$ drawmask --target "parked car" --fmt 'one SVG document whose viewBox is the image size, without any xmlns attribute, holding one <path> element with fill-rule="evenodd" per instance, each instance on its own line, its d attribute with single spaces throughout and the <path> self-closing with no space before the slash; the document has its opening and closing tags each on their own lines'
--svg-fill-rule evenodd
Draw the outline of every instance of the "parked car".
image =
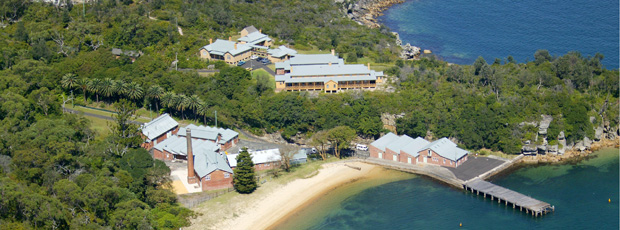
<svg viewBox="0 0 620 230">
<path fill-rule="evenodd" d="M 256 60 L 260 62 L 261 62 L 266 58 L 261 57 L 257 57 L 257 59 Z"/>
<path fill-rule="evenodd" d="M 261 63 L 266 65 L 267 64 L 271 64 L 271 62 L 267 59 L 263 59 L 261 62 Z"/>
<path fill-rule="evenodd" d="M 243 61 L 240 61 L 237 65 L 237 66 L 241 66 L 245 64 L 247 62 Z"/>
<path fill-rule="evenodd" d="M 253 60 L 259 58 L 257 55 L 252 55 L 251 58 Z"/>
<path fill-rule="evenodd" d="M 360 144 L 356 144 L 356 148 L 357 150 L 368 151 L 368 147 L 365 145 Z"/>
<path fill-rule="evenodd" d="M 251 67 L 247 67 L 246 70 L 251 71 L 254 69 Z"/>
</svg>

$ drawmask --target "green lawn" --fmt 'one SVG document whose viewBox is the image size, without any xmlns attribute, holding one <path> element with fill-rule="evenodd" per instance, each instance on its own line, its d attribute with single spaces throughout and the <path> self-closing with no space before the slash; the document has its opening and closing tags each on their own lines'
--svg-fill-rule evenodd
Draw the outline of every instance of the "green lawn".
<svg viewBox="0 0 620 230">
<path fill-rule="evenodd" d="M 112 117 L 115 113 L 114 111 L 110 110 L 108 110 L 112 108 L 109 106 L 105 106 L 108 108 L 95 109 L 86 107 L 78 106 L 77 105 L 73 107 L 69 106 L 66 106 L 66 108 L 76 110 L 82 112 L 88 113 L 105 116 L 108 117 Z M 150 113 L 148 110 L 144 109 L 140 109 L 135 113 L 139 116 L 138 117 L 135 121 L 142 122 L 148 122 L 152 119 L 149 118 Z M 151 115 L 155 118 L 156 114 L 154 111 Z M 104 110 L 106 111 L 101 111 Z"/>
<path fill-rule="evenodd" d="M 271 88 L 271 89 L 275 89 L 275 77 L 273 76 L 263 69 L 256 69 L 251 72 L 252 74 L 253 81 L 256 81 L 257 77 L 263 75 L 263 76 L 267 76 L 269 79 L 269 84 Z"/>
<path fill-rule="evenodd" d="M 109 128 L 108 123 L 113 121 L 103 119 L 94 117 L 87 116 L 83 116 L 86 118 L 91 121 L 91 128 L 96 131 L 97 134 L 96 139 L 100 140 L 104 138 L 109 135 L 112 132 Z"/>
</svg>

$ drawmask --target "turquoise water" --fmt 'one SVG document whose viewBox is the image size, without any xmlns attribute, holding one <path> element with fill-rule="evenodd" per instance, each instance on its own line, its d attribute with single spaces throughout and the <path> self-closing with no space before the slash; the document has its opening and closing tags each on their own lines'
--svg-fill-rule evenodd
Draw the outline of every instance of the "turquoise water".
<svg viewBox="0 0 620 230">
<path fill-rule="evenodd" d="M 345 199 L 335 202 L 331 198 L 347 192 L 336 190 L 324 197 L 320 203 L 329 204 L 318 211 L 311 205 L 308 212 L 301 211 L 276 229 L 499 229 L 619 229 L 619 170 L 618 149 L 609 149 L 595 153 L 593 158 L 573 164 L 561 165 L 550 165 L 521 168 L 504 176 L 496 178 L 491 182 L 555 205 L 556 212 L 540 217 L 533 217 L 517 210 L 461 190 L 455 189 L 423 177 L 417 177 L 368 188 Z M 610 204 L 607 199 L 613 199 Z M 463 227 L 458 227 L 461 222 Z"/>
<path fill-rule="evenodd" d="M 475 0 L 471 1 L 449 0 L 434 1 L 430 0 L 410 0 L 402 4 L 396 5 L 387 10 L 379 20 L 393 30 L 399 33 L 403 41 L 425 49 L 429 49 L 446 61 L 459 64 L 472 64 L 477 57 L 482 56 L 491 64 L 495 58 L 504 59 L 511 54 L 518 62 L 534 59 L 533 55 L 537 49 L 548 49 L 552 55 L 563 55 L 570 51 L 579 51 L 585 56 L 601 53 L 605 56 L 603 63 L 608 69 L 616 69 L 619 65 L 619 0 L 611 0 L 592 1 L 586 0 L 569 0 L 565 1 L 553 0 L 544 1 L 534 0 L 499 0 L 491 1 Z"/>
</svg>

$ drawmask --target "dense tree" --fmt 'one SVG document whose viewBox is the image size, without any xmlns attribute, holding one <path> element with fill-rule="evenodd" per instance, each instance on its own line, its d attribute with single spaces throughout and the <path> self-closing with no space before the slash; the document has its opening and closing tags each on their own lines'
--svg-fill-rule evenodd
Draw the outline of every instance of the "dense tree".
<svg viewBox="0 0 620 230">
<path fill-rule="evenodd" d="M 236 158 L 237 162 L 237 165 L 233 173 L 233 184 L 236 191 L 240 193 L 246 194 L 251 193 L 256 190 L 257 186 L 257 181 L 255 177 L 254 168 L 254 164 L 251 157 L 246 148 L 244 148 L 239 154 Z"/>
<path fill-rule="evenodd" d="M 343 157 L 341 151 L 350 147 L 350 143 L 355 137 L 355 130 L 347 126 L 339 126 L 329 130 L 327 134 L 327 138 L 331 143 L 334 147 L 334 152 L 336 157 L 341 158 Z"/>
</svg>

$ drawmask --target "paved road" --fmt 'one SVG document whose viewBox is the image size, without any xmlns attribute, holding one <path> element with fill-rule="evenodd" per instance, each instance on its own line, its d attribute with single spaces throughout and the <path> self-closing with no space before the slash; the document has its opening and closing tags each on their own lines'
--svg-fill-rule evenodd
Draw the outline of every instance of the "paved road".
<svg viewBox="0 0 620 230">
<path fill-rule="evenodd" d="M 103 119 L 108 120 L 114 121 L 115 120 L 113 117 L 101 115 L 90 113 L 84 112 L 66 108 L 64 108 L 64 111 L 75 114 L 82 114 L 86 116 L 94 117 Z M 130 123 L 131 123 L 139 125 L 145 124 L 144 123 L 136 121 L 130 121 Z"/>
<path fill-rule="evenodd" d="M 257 69 L 261 68 L 263 69 L 273 76 L 275 76 L 275 72 L 269 68 L 265 65 L 255 60 L 249 59 L 251 60 L 246 61 L 246 63 L 240 67 L 247 68 L 251 67 L 249 68 Z"/>
<path fill-rule="evenodd" d="M 459 179 L 465 181 L 480 175 L 487 172 L 504 163 L 505 161 L 500 160 L 486 157 L 469 157 L 467 161 L 461 165 L 456 168 L 445 167 L 448 169 Z"/>
</svg>

